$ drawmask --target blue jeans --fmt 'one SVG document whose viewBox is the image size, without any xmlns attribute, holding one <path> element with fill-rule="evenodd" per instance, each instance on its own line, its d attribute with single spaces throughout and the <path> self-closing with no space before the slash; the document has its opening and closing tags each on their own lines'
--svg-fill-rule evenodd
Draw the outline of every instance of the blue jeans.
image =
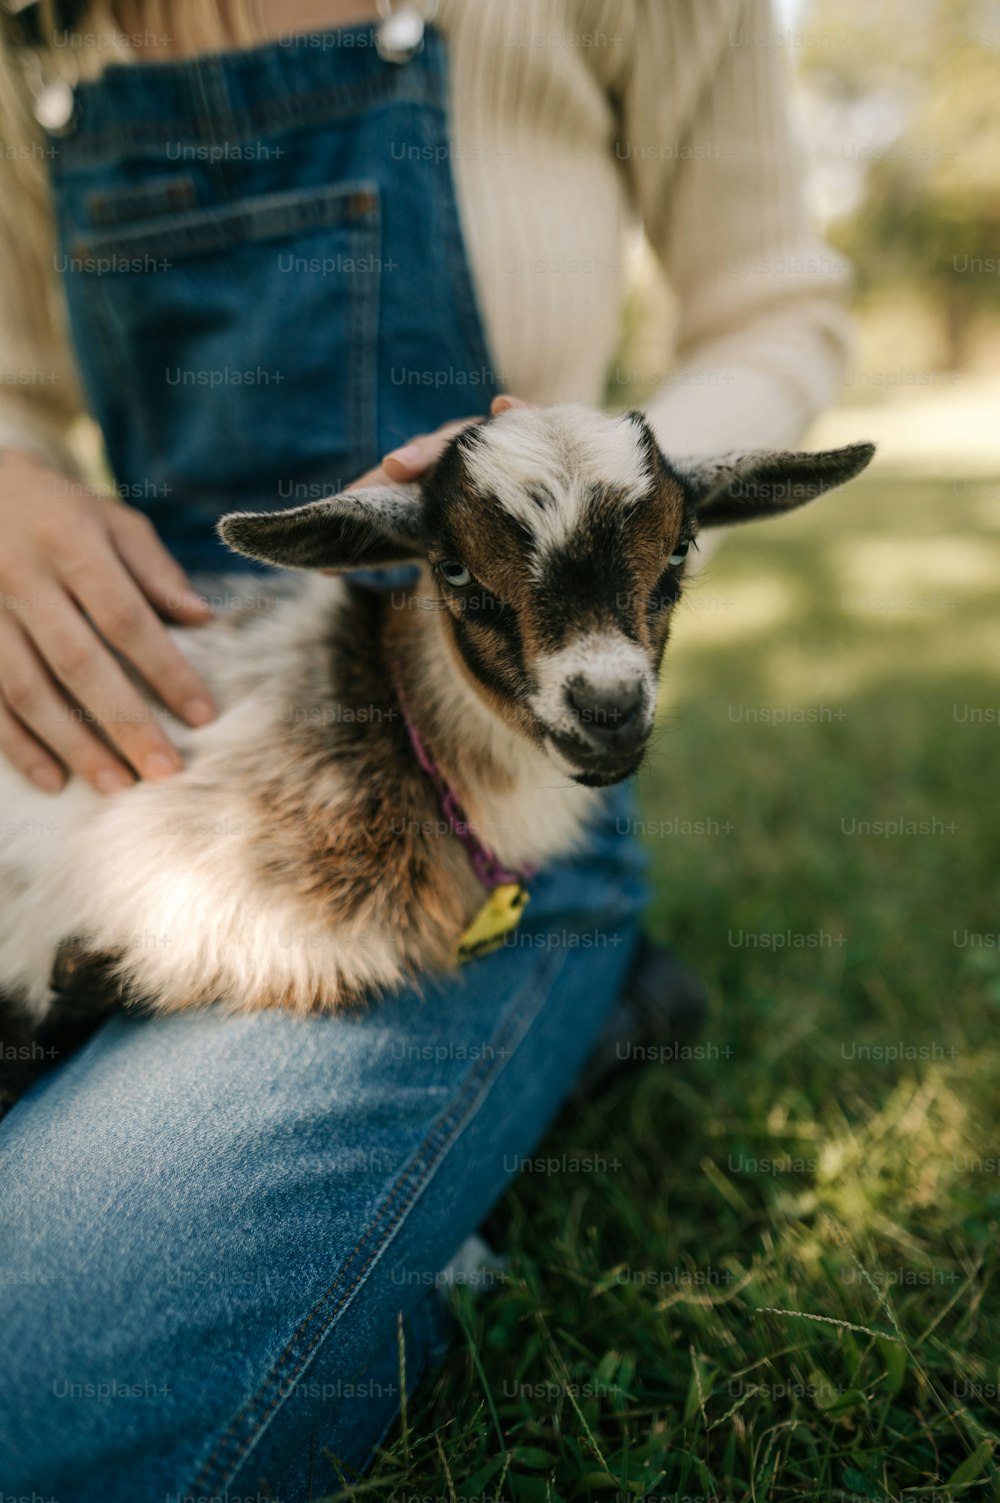
<svg viewBox="0 0 1000 1503">
<path fill-rule="evenodd" d="M 208 1011 L 157 1019 L 118 1017 L 14 1109 L 0 1130 L 0 1331 L 0 1472 L 6 1492 L 38 1491 L 67 1503 L 144 1503 L 170 1496 L 267 1495 L 265 1481 L 285 1503 L 306 1498 L 310 1459 L 316 1495 L 339 1486 L 324 1448 L 360 1469 L 399 1410 L 397 1320 L 403 1315 L 408 1379 L 416 1381 L 445 1335 L 437 1275 L 527 1159 L 569 1089 L 622 984 L 633 954 L 643 893 L 642 863 L 616 831 L 631 803 L 619 789 L 582 860 L 538 877 L 518 940 L 445 981 L 393 996 L 360 1015 L 297 1020 L 280 1013 L 231 1018 Z"/>
<path fill-rule="evenodd" d="M 0 1131 L 0 1492 L 53 1495 L 64 1503 L 141 1503 L 177 1495 L 306 1498 L 310 1454 L 317 1494 L 338 1486 L 323 1448 L 361 1468 L 398 1410 L 397 1318 L 403 1316 L 409 1378 L 415 1380 L 443 1339 L 439 1273 L 537 1144 L 597 1035 L 630 966 L 643 899 L 642 860 L 628 835 L 628 794 L 615 792 L 584 853 L 539 875 L 516 942 L 449 979 L 393 996 L 361 1015 L 296 1020 L 280 1013 L 234 1018 L 212 1013 L 115 1020 L 14 1109 Z M 75 354 L 124 499 L 146 510 L 188 570 L 232 568 L 212 529 L 221 511 L 290 505 L 341 489 L 391 446 L 450 419 L 485 410 L 497 384 L 480 320 L 450 174 L 445 46 L 431 27 L 424 52 L 404 67 L 381 62 L 366 28 L 345 29 L 332 47 L 270 45 L 244 53 L 119 68 L 80 86 L 72 130 L 52 142 L 53 196 Z"/>
</svg>

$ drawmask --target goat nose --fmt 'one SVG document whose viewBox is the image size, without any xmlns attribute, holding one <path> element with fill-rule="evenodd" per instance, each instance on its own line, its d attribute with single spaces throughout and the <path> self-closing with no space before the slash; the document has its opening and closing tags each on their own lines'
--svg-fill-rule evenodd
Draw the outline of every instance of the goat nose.
<svg viewBox="0 0 1000 1503">
<path fill-rule="evenodd" d="M 610 736 L 636 727 L 644 700 L 643 681 L 622 682 L 611 688 L 603 687 L 598 689 L 583 678 L 570 682 L 566 691 L 569 704 L 584 728 L 594 736 Z"/>
</svg>

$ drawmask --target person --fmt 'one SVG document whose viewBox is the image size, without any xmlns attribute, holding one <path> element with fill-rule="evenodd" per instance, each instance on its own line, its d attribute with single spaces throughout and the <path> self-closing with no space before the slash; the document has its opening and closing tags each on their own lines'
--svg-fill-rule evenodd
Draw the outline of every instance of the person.
<svg viewBox="0 0 1000 1503">
<path fill-rule="evenodd" d="M 834 391 L 846 356 L 845 270 L 809 227 L 768 1 L 552 0 L 407 0 L 183 0 L 81 5 L 7 0 L 0 103 L 3 134 L 0 425 L 0 751 L 53 797 L 75 775 L 114 799 L 138 779 L 174 776 L 180 757 L 143 710 L 135 676 L 191 725 L 213 717 L 211 698 L 166 631 L 269 588 L 260 574 L 233 581 L 211 525 L 223 510 L 285 505 L 336 490 L 375 468 L 394 481 L 421 475 L 458 421 L 483 415 L 504 390 L 532 403 L 599 402 L 618 336 L 625 236 L 639 220 L 677 295 L 676 352 L 646 413 L 667 452 L 793 444 Z M 399 1409 L 400 1352 L 412 1385 L 446 1341 L 443 1271 L 534 1147 L 603 1035 L 635 961 L 645 886 L 626 793 L 614 791 L 583 855 L 537 877 L 521 943 L 351 1017 L 116 1014 L 14 1106 L 0 1129 L 2 1216 L 0 1470 L 7 1492 L 39 1491 L 69 1500 L 266 1495 L 293 1501 L 340 1485 L 332 1462 L 361 1471 Z M 73 443 L 83 411 L 97 422 L 112 479 L 102 494 L 88 488 Z"/>
</svg>

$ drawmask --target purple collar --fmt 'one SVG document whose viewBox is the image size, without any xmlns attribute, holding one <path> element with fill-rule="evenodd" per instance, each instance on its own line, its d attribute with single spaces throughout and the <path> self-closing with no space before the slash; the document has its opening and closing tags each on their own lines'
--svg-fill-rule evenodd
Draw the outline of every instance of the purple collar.
<svg viewBox="0 0 1000 1503">
<path fill-rule="evenodd" d="M 454 790 L 430 754 L 414 723 L 401 686 L 398 664 L 393 664 L 393 681 L 403 720 L 413 750 L 419 765 L 434 785 L 442 814 L 447 818 L 451 831 L 464 847 L 470 859 L 477 878 L 484 887 L 490 890 L 506 884 L 521 884 L 534 873 L 532 868 L 519 873 L 505 868 L 498 859 L 482 842 L 469 822 Z"/>
</svg>

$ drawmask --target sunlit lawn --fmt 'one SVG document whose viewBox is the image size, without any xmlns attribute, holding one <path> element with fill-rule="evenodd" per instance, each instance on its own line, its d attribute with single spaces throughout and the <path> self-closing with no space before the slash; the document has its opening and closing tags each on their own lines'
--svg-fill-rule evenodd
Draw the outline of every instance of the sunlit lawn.
<svg viewBox="0 0 1000 1503">
<path fill-rule="evenodd" d="M 508 1281 L 489 1297 L 461 1302 L 467 1339 L 420 1395 L 367 1487 L 375 1496 L 504 1497 L 528 1501 L 652 1493 L 666 1500 L 975 1499 L 997 1496 L 991 1440 L 1000 1430 L 1000 1043 L 1000 777 L 1000 482 L 930 483 L 884 469 L 794 518 L 735 535 L 691 589 L 668 656 L 662 731 L 642 786 L 658 895 L 650 920 L 711 983 L 715 1007 L 699 1058 L 648 1064 L 597 1101 L 565 1113 L 551 1146 L 621 1161 L 615 1172 L 526 1178 L 500 1205 L 488 1230 L 510 1259 Z M 916 822 L 912 833 L 860 833 L 866 821 Z"/>
</svg>

